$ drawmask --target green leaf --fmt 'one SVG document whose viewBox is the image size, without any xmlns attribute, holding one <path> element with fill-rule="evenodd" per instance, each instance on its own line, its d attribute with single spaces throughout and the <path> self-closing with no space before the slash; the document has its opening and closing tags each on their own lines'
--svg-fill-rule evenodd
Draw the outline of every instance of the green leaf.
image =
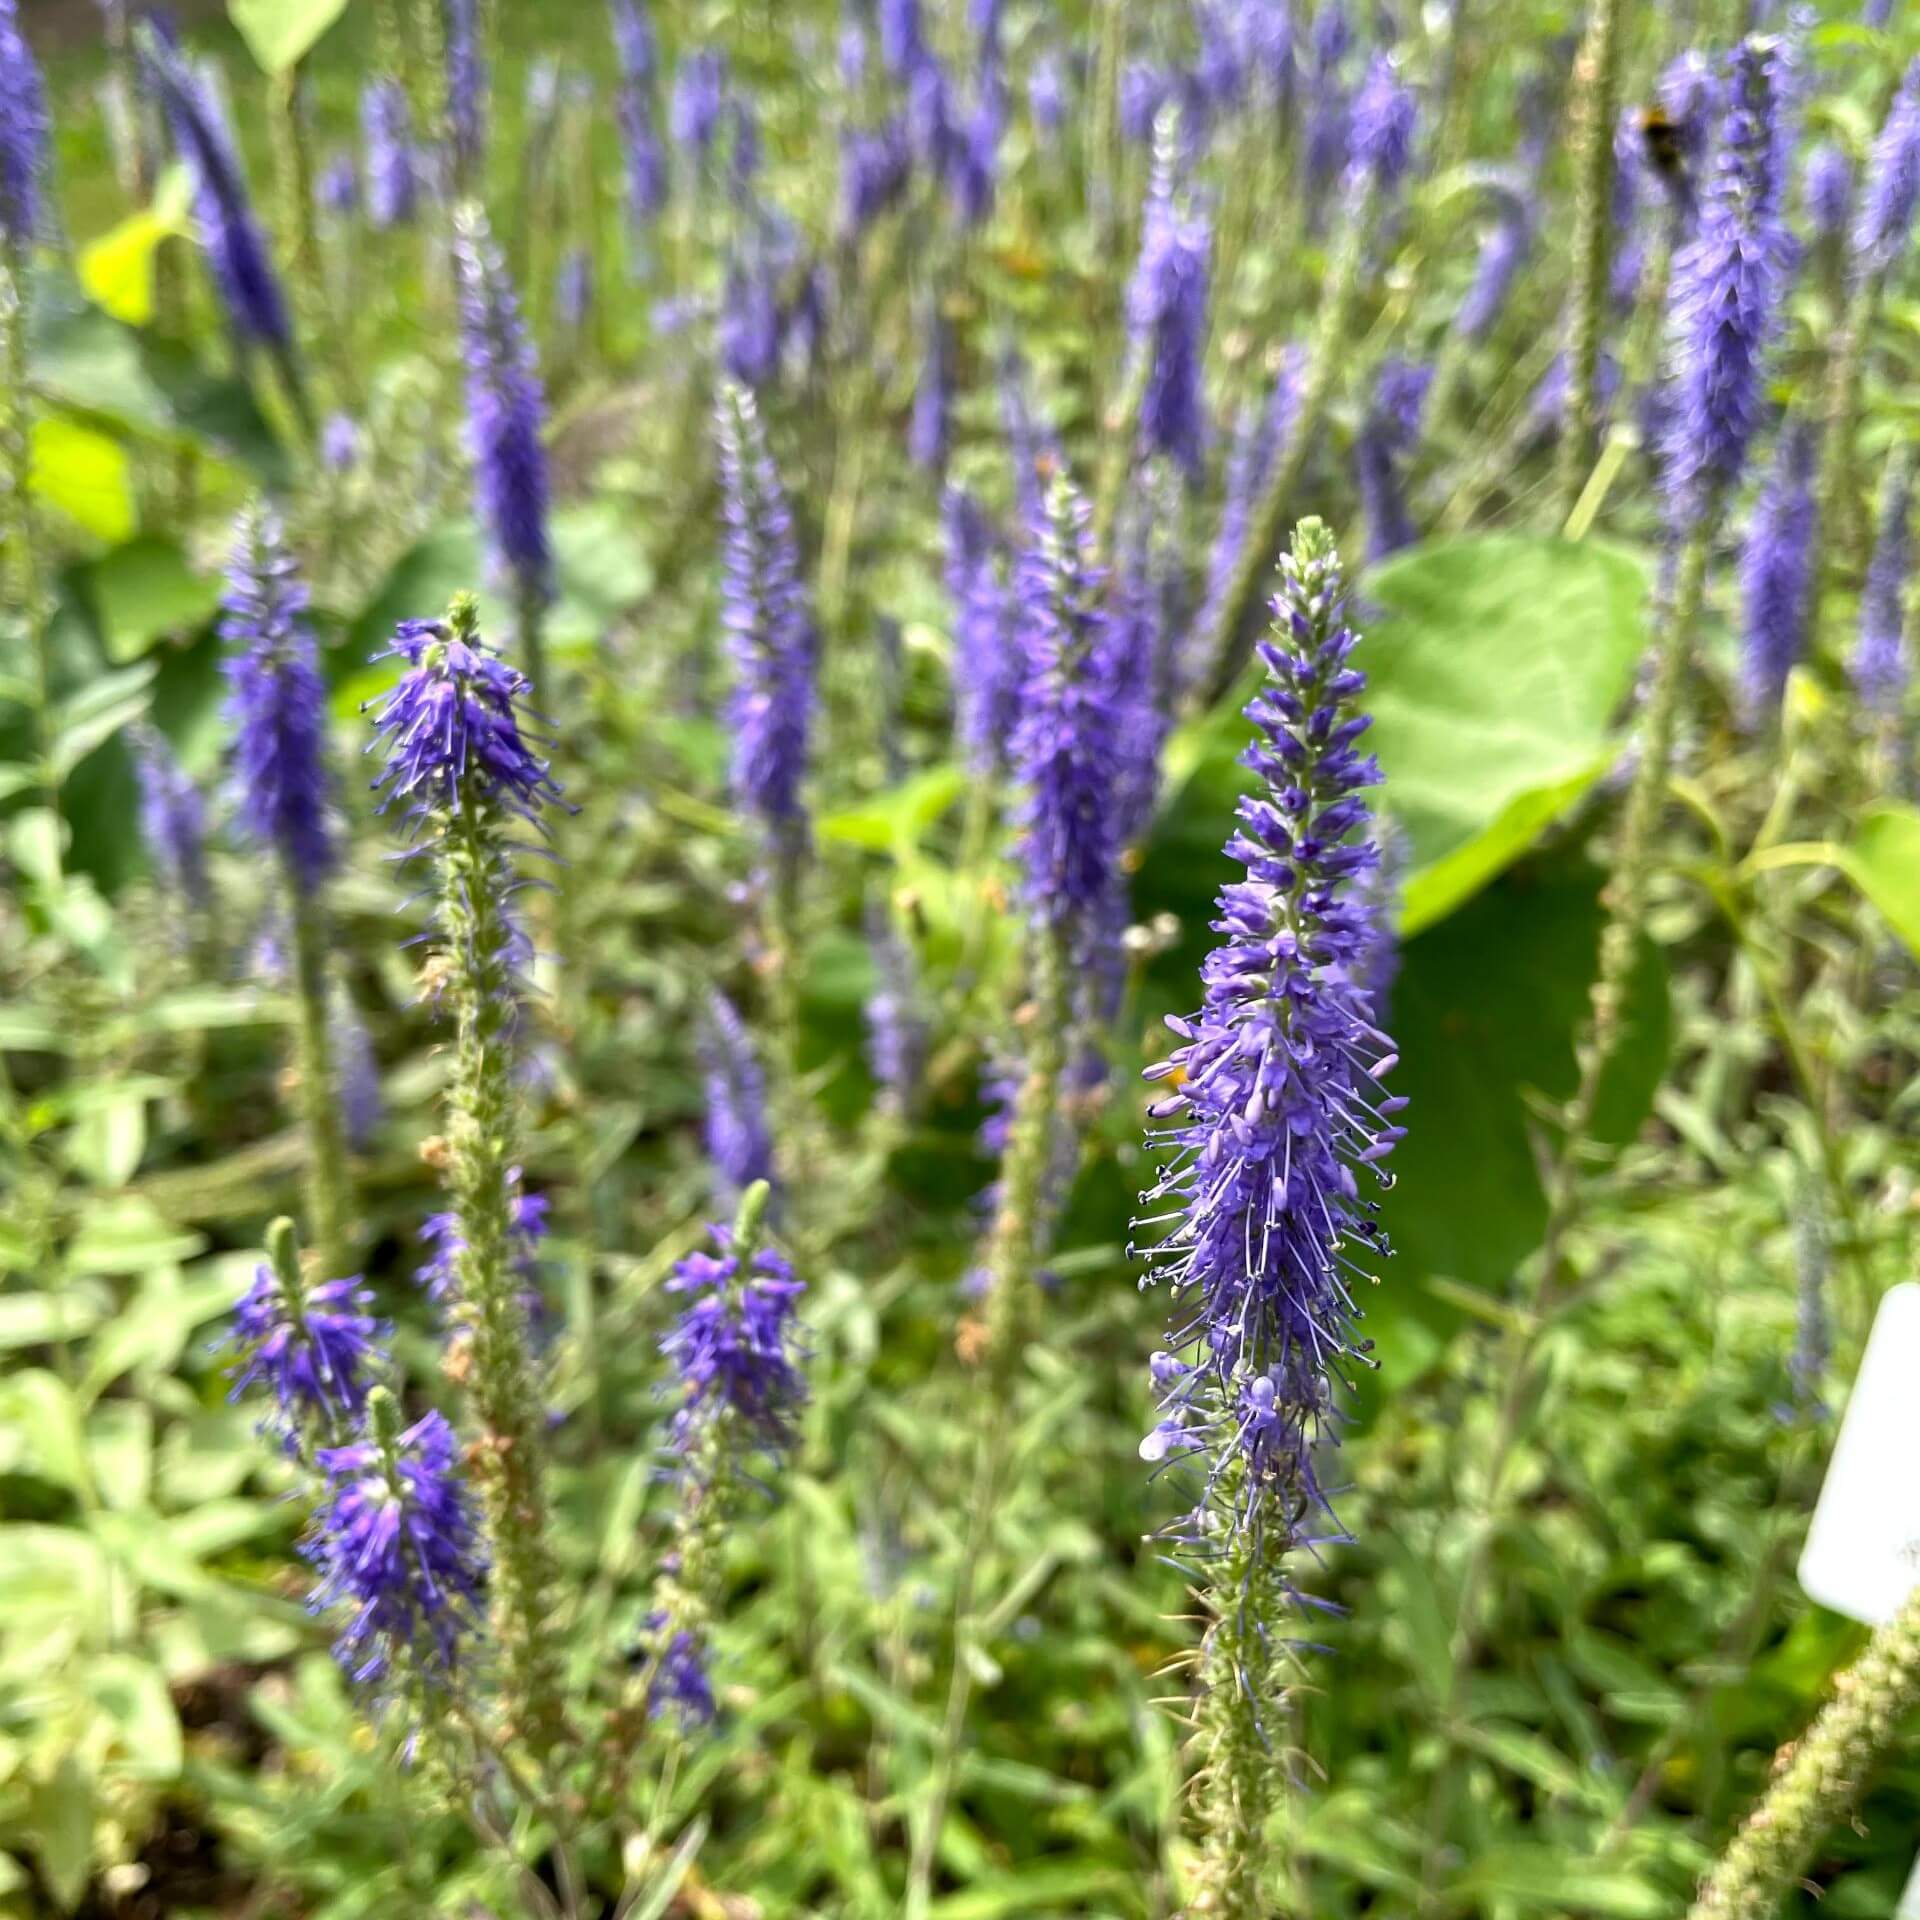
<svg viewBox="0 0 1920 1920">
<path fill-rule="evenodd" d="M 1129 1878 L 1108 1865 L 1070 1860 L 1040 1863 L 1015 1873 L 1000 1875 L 934 1901 L 929 1911 L 934 1920 L 995 1920 L 1050 1908 L 1069 1907 L 1085 1912 L 1084 1902 L 1097 1896 L 1117 1894 L 1129 1888 Z"/>
<path fill-rule="evenodd" d="M 1627 1867 L 1610 1868 L 1558 1849 L 1542 1846 L 1492 1847 L 1479 1854 L 1452 1883 L 1451 1892 L 1511 1901 L 1520 1907 L 1546 1909 L 1558 1915 L 1581 1912 L 1605 1920 L 1661 1920 L 1677 1911 L 1673 1895 L 1653 1885 Z"/>
<path fill-rule="evenodd" d="M 228 0 L 228 14 L 263 71 L 272 76 L 284 73 L 299 62 L 345 11 L 346 0 Z"/>
<path fill-rule="evenodd" d="M 547 636 L 557 650 L 579 652 L 598 646 L 607 629 L 651 592 L 655 576 L 641 543 L 634 539 L 629 513 L 612 502 L 602 501 L 564 507 L 553 515 L 551 529 L 558 597 L 548 616 Z"/>
<path fill-rule="evenodd" d="M 158 249 L 166 240 L 186 233 L 191 190 L 184 167 L 171 166 L 159 182 L 151 205 L 137 211 L 80 250 L 76 266 L 80 285 L 91 299 L 116 320 L 132 326 L 144 326 L 153 318 L 155 262 Z"/>
<path fill-rule="evenodd" d="M 150 661 L 98 676 L 56 708 L 54 719 L 53 759 L 63 775 L 71 770 L 102 744 L 147 710 L 155 665 Z"/>
<path fill-rule="evenodd" d="M 32 1472 L 78 1496 L 88 1488 L 88 1469 L 82 1409 L 71 1388 L 50 1370 L 34 1368 L 21 1371 L 0 1383 L 0 1428 L 25 1442 L 23 1455 L 11 1470 Z"/>
<path fill-rule="evenodd" d="M 36 497 L 56 507 L 92 535 L 109 542 L 130 538 L 136 525 L 130 461 L 118 440 L 66 414 L 43 414 L 32 422 L 30 486 Z"/>
<path fill-rule="evenodd" d="M 1920 956 L 1920 811 L 1909 805 L 1889 803 L 1873 808 L 1861 819 L 1844 854 L 1845 871 L 1912 953 Z"/>
<path fill-rule="evenodd" d="M 879 852 L 891 852 L 902 861 L 915 854 L 931 827 L 952 807 L 964 791 L 966 779 L 958 765 L 942 764 L 919 772 L 862 804 L 821 817 L 816 825 L 822 838 Z"/>
<path fill-rule="evenodd" d="M 167 1780 L 179 1776 L 183 1759 L 183 1739 L 179 1720 L 164 1675 L 150 1663 L 130 1653 L 105 1653 L 92 1656 L 86 1664 L 84 1684 L 90 1697 L 114 1728 L 117 1753 L 111 1762 L 118 1771 L 140 1779 Z"/>
<path fill-rule="evenodd" d="M 27 1824 L 41 1869 L 56 1903 L 67 1912 L 77 1907 L 89 1879 L 94 1821 L 94 1784 L 77 1755 L 68 1755 L 49 1778 L 34 1784 L 29 1794 Z"/>
<path fill-rule="evenodd" d="M 40 1292 L 0 1293 L 0 1352 L 80 1338 L 103 1320 L 107 1309 L 97 1290 L 70 1287 L 59 1293 Z"/>
<path fill-rule="evenodd" d="M 220 604 L 221 586 L 215 578 L 195 572 L 176 542 L 144 533 L 78 570 L 82 588 L 90 603 L 108 659 L 117 667 L 139 658 L 165 636 L 185 634 L 206 624 Z"/>
<path fill-rule="evenodd" d="M 1423 1276 L 1442 1276 L 1503 1298 L 1515 1268 L 1538 1244 L 1547 1212 L 1529 1132 L 1528 1099 L 1566 1100 L 1578 1081 L 1573 1038 L 1586 1014 L 1602 918 L 1599 871 L 1585 862 L 1561 861 L 1514 871 L 1446 921 L 1406 944 L 1388 1022 L 1402 1054 L 1388 1084 L 1409 1100 L 1406 1137 L 1391 1158 L 1396 1187 L 1384 1200 L 1384 1216 L 1398 1256 L 1381 1269 L 1381 1287 L 1365 1304 L 1383 1322 L 1408 1312 L 1441 1329 L 1457 1324 L 1462 1311 L 1421 1286 Z M 1602 1089 L 1594 1134 L 1612 1144 L 1633 1136 L 1649 1110 L 1670 1046 L 1670 1016 L 1664 964 L 1656 948 L 1644 943 L 1630 986 L 1622 1043 Z"/>
<path fill-rule="evenodd" d="M 1368 706 L 1375 719 L 1369 739 L 1386 775 L 1381 799 L 1411 843 L 1402 931 L 1414 934 L 1454 910 L 1514 861 L 1606 769 L 1609 730 L 1644 647 L 1645 568 L 1635 556 L 1606 544 L 1490 534 L 1415 549 L 1368 574 L 1367 599 L 1383 611 L 1370 618 L 1357 662 L 1369 676 Z"/>
</svg>

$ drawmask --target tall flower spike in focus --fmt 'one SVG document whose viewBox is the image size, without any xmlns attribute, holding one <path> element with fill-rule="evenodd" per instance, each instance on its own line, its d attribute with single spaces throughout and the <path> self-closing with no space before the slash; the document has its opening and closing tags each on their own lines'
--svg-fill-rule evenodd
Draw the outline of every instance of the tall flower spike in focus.
<svg viewBox="0 0 1920 1920">
<path fill-rule="evenodd" d="M 1743 610 L 1741 697 L 1749 722 L 1763 723 L 1776 713 L 1789 673 L 1805 652 L 1813 598 L 1817 520 L 1814 495 L 1815 439 L 1810 423 L 1793 419 L 1782 428 L 1774 466 L 1755 508 L 1740 561 Z"/>
<path fill-rule="evenodd" d="M 522 732 L 521 707 L 529 682 L 484 644 L 472 595 L 457 596 L 445 621 L 402 622 L 391 647 L 406 669 L 375 715 L 376 743 L 387 761 L 378 782 L 383 808 L 403 808 L 413 857 L 432 861 L 437 898 L 434 969 L 456 1036 L 446 1100 L 445 1166 L 458 1232 L 450 1321 L 464 1348 L 466 1386 L 482 1437 L 474 1454 L 493 1576 L 492 1613 L 507 1719 L 538 1756 L 549 1754 L 563 1734 L 558 1649 L 551 1616 L 554 1574 L 545 1489 L 545 1416 L 540 1375 L 515 1258 L 518 1182 L 516 1047 L 527 944 L 514 912 L 520 856 L 544 845 L 544 813 L 561 797 L 546 765 Z"/>
<path fill-rule="evenodd" d="M 1666 443 L 1665 480 L 1680 527 L 1688 529 L 1715 514 L 1724 492 L 1737 482 L 1762 415 L 1765 358 L 1774 334 L 1793 242 L 1782 221 L 1774 131 L 1780 58 L 1774 43 L 1750 36 L 1732 55 L 1726 112 L 1695 235 L 1677 255 L 1673 270 L 1674 408 Z"/>
<path fill-rule="evenodd" d="M 455 253 L 459 281 L 462 346 L 465 359 L 469 449 L 473 462 L 476 506 L 497 560 L 512 586 L 523 668 L 543 697 L 553 697 L 546 673 L 541 621 L 552 594 L 552 559 L 548 528 L 549 480 L 543 433 L 545 402 L 535 355 L 503 260 L 478 204 L 466 203 L 455 214 Z"/>
<path fill-rule="evenodd" d="M 796 1306 L 805 1289 L 786 1257 L 764 1241 L 768 1189 L 763 1182 L 745 1191 L 732 1227 L 712 1226 L 713 1252 L 694 1251 L 679 1262 L 667 1287 L 688 1302 L 660 1345 L 676 1377 L 679 1395 L 669 1441 L 677 1458 L 678 1498 L 672 1543 L 646 1625 L 647 1659 L 638 1684 L 651 1717 L 671 1710 L 684 1730 L 711 1721 L 716 1710 L 709 1676 L 712 1628 L 722 1600 L 723 1554 L 735 1519 L 748 1494 L 756 1455 L 784 1455 L 806 1394 Z"/>
<path fill-rule="evenodd" d="M 338 1661 L 356 1683 L 439 1683 L 449 1678 L 477 1624 L 485 1570 L 458 1461 L 459 1445 L 444 1416 L 435 1411 L 404 1429 L 392 1394 L 380 1386 L 369 1395 L 364 1436 L 353 1443 L 321 1449 L 317 1461 L 327 1477 L 326 1495 L 305 1553 L 319 1577 L 310 1603 L 316 1613 L 344 1607 L 352 1610 L 333 1647 Z"/>
<path fill-rule="evenodd" d="M 16 252 L 30 246 L 39 233 L 42 197 L 51 125 L 40 72 L 18 23 L 16 0 L 0 0 L 0 241 Z"/>
<path fill-rule="evenodd" d="M 725 531 L 722 614 L 732 675 L 728 717 L 732 738 L 731 785 L 735 803 L 754 819 L 763 835 L 766 874 L 777 899 L 790 893 L 810 836 L 802 794 L 816 697 L 817 633 L 803 579 L 792 513 L 751 394 L 734 382 L 723 382 L 717 417 Z"/>
<path fill-rule="evenodd" d="M 1210 231 L 1206 217 L 1182 205 L 1176 185 L 1178 112 L 1169 106 L 1156 124 L 1153 167 L 1142 227 L 1141 252 L 1127 296 L 1127 316 L 1135 353 L 1141 356 L 1140 438 L 1147 450 L 1167 453 L 1193 481 L 1199 479 L 1205 456 L 1207 425 L 1202 379 L 1202 361 L 1207 331 Z"/>
<path fill-rule="evenodd" d="M 1149 1075 L 1178 1089 L 1152 1111 L 1168 1124 L 1153 1140 L 1170 1158 L 1144 1201 L 1149 1219 L 1172 1222 L 1151 1254 L 1151 1278 L 1174 1296 L 1167 1347 L 1151 1364 L 1162 1418 L 1140 1449 L 1146 1460 L 1184 1462 L 1198 1490 L 1192 1513 L 1169 1530 L 1205 1584 L 1209 1624 L 1198 1656 L 1192 1799 L 1201 1837 L 1194 1911 L 1232 1915 L 1265 1913 L 1268 1820 L 1281 1792 L 1292 1586 L 1287 1557 L 1333 1524 L 1314 1454 L 1336 1431 L 1349 1368 L 1365 1360 L 1353 1290 L 1387 1248 L 1358 1181 L 1401 1137 L 1379 1083 L 1394 1058 L 1359 979 L 1374 938 L 1361 891 L 1378 860 L 1365 790 L 1380 774 L 1358 744 L 1367 726 L 1338 556 L 1323 524 L 1304 520 L 1283 560 L 1274 627 L 1258 648 L 1268 679 L 1246 712 L 1256 731 L 1245 761 L 1257 777 L 1226 850 L 1247 876 L 1222 887 L 1214 925 L 1223 938 L 1202 967 L 1203 1005 L 1190 1020 L 1169 1020 L 1182 1044 Z"/>
<path fill-rule="evenodd" d="M 230 689 L 227 713 L 233 732 L 232 760 L 239 823 L 273 854 L 281 877 L 294 987 L 299 1097 L 309 1156 L 310 1229 L 323 1266 L 330 1276 L 345 1271 L 348 1194 L 344 1141 L 330 1027 L 329 957 L 332 939 L 321 895 L 324 882 L 338 863 L 339 847 L 332 815 L 333 781 L 328 763 L 326 699 L 307 611 L 308 597 L 275 512 L 264 506 L 244 511 L 237 523 L 220 628 Z"/>
</svg>

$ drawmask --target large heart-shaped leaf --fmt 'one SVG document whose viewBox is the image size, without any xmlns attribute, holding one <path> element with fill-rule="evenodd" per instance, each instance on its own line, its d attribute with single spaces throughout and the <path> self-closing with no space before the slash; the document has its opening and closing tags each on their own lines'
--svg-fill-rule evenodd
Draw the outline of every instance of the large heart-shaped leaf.
<svg viewBox="0 0 1920 1920">
<path fill-rule="evenodd" d="M 1368 674 L 1373 746 L 1386 775 L 1385 803 L 1408 837 L 1412 857 L 1403 904 L 1403 930 L 1410 935 L 1446 917 L 1519 856 L 1608 767 L 1610 728 L 1643 650 L 1647 571 L 1635 555 L 1598 543 L 1493 534 L 1418 548 L 1368 574 L 1361 664 Z"/>
</svg>

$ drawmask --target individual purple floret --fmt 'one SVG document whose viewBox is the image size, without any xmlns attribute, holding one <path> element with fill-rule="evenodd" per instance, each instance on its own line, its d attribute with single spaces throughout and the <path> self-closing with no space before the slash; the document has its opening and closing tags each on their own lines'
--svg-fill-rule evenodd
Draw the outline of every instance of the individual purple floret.
<svg viewBox="0 0 1920 1920">
<path fill-rule="evenodd" d="M 1853 198 L 1853 166 L 1843 149 L 1833 142 L 1823 142 L 1812 150 L 1805 163 L 1802 182 L 1803 200 L 1811 237 L 1816 244 L 1830 244 L 1846 229 Z"/>
<path fill-rule="evenodd" d="M 746 1276 L 732 1252 L 732 1228 L 716 1224 L 710 1229 L 717 1252 L 694 1251 L 680 1260 L 667 1284 L 670 1291 L 689 1300 L 660 1346 L 679 1380 L 680 1402 L 673 1424 L 673 1445 L 686 1454 L 710 1424 L 724 1416 L 740 1430 L 741 1443 L 782 1451 L 791 1439 L 793 1418 L 806 1398 L 800 1366 L 797 1303 L 805 1288 L 782 1253 L 763 1245 L 754 1253 Z"/>
<path fill-rule="evenodd" d="M 1743 613 L 1741 684 L 1743 704 L 1750 720 L 1761 721 L 1776 712 L 1789 672 L 1805 652 L 1816 563 L 1815 438 L 1809 423 L 1795 420 L 1782 430 L 1773 470 L 1755 507 L 1740 562 Z"/>
<path fill-rule="evenodd" d="M 1354 447 L 1355 477 L 1368 529 L 1367 558 L 1371 566 L 1412 544 L 1420 537 L 1407 508 L 1400 464 L 1419 444 L 1422 415 L 1433 372 L 1431 366 L 1393 358 L 1382 363 L 1368 410 Z"/>
<path fill-rule="evenodd" d="M 1856 270 L 1865 275 L 1884 274 L 1906 247 L 1920 195 L 1920 55 L 1907 68 L 1871 151 L 1866 180 L 1854 225 L 1853 251 Z"/>
<path fill-rule="evenodd" d="M 921 370 L 912 405 L 908 438 L 909 456 L 918 464 L 939 474 L 945 471 L 950 439 L 951 340 L 936 299 L 927 302 L 923 329 L 924 349 Z"/>
<path fill-rule="evenodd" d="M 270 1426 L 290 1443 L 317 1426 L 326 1436 L 348 1427 L 365 1405 L 382 1336 L 381 1324 L 371 1315 L 372 1296 L 357 1276 L 288 1287 L 272 1263 L 258 1265 L 253 1282 L 234 1309 L 234 1344 L 240 1349 L 240 1365 L 233 1382 L 232 1398 L 262 1384 L 272 1393 L 276 1410 Z"/>
<path fill-rule="evenodd" d="M 469 446 L 473 461 L 476 503 L 495 553 L 522 598 L 540 604 L 552 594 L 552 558 L 548 530 L 549 480 L 542 434 L 545 403 L 537 363 L 503 260 L 477 207 L 467 206 L 457 216 L 455 253 L 459 280 L 462 346 L 465 359 Z"/>
<path fill-rule="evenodd" d="M 700 1030 L 699 1049 L 706 1101 L 705 1146 L 721 1199 L 735 1200 L 757 1181 L 774 1178 L 773 1145 L 768 1122 L 764 1073 L 745 1023 L 731 1001 L 717 990 L 710 996 L 707 1018 Z"/>
<path fill-rule="evenodd" d="M 220 633 L 228 653 L 223 665 L 231 690 L 227 705 L 240 828 L 278 853 L 292 886 L 311 895 L 337 863 L 338 851 L 331 816 L 332 783 L 326 757 L 326 703 L 314 638 L 307 618 L 308 596 L 275 514 L 265 507 L 244 512 L 236 526 Z"/>
<path fill-rule="evenodd" d="M 378 1681 L 407 1661 L 438 1678 L 454 1668 L 463 1638 L 475 1625 L 484 1572 L 468 1494 L 458 1469 L 458 1442 L 443 1415 L 432 1411 L 402 1432 L 382 1434 L 382 1425 L 398 1425 L 389 1399 L 381 1393 L 370 1410 L 373 1435 L 353 1444 L 320 1450 L 318 1461 L 327 1477 L 327 1492 L 310 1542 L 302 1549 L 320 1576 L 310 1603 L 316 1612 L 346 1605 L 353 1614 L 333 1645 L 336 1657 L 355 1682 Z"/>
<path fill-rule="evenodd" d="M 1145 380 L 1140 409 L 1141 438 L 1146 448 L 1166 453 L 1196 482 L 1202 473 L 1207 432 L 1202 365 L 1207 329 L 1210 229 L 1205 217 L 1176 206 L 1173 178 L 1174 159 L 1157 138 L 1154 175 L 1144 215 L 1140 255 L 1128 293 L 1127 311 L 1134 352 L 1145 356 Z"/>
<path fill-rule="evenodd" d="M 15 248 L 31 244 L 39 232 L 42 190 L 51 125 L 39 68 L 18 24 L 15 0 L 0 0 L 0 239 Z"/>
<path fill-rule="evenodd" d="M 1732 55 L 1727 106 L 1696 233 L 1674 260 L 1672 304 L 1675 360 L 1672 419 L 1666 435 L 1666 484 L 1682 524 L 1692 524 L 1708 511 L 1714 497 L 1737 481 L 1762 414 L 1764 360 L 1776 326 L 1791 242 L 1780 215 L 1773 132 L 1779 59 L 1775 42 L 1749 37 Z"/>
<path fill-rule="evenodd" d="M 875 970 L 875 986 L 864 1007 L 869 1064 L 885 1105 L 898 1114 L 910 1109 L 918 1092 L 925 1065 L 928 1031 L 917 985 L 912 952 L 882 900 L 870 899 L 866 912 L 867 944 Z"/>
<path fill-rule="evenodd" d="M 206 807 L 197 784 L 178 761 L 163 734 L 143 724 L 130 733 L 139 788 L 141 836 L 160 887 L 179 898 L 193 912 L 204 912 L 213 904 L 205 853 Z"/>
<path fill-rule="evenodd" d="M 1054 472 L 1037 522 L 1028 527 L 1017 569 L 1015 604 L 1025 672 L 1012 744 L 1012 763 L 1021 787 L 1019 860 L 1024 873 L 1023 892 L 1031 917 L 1057 934 L 1073 935 L 1088 926 L 1107 897 L 1118 847 L 1114 795 L 1118 722 L 1101 656 L 1111 637 L 1101 603 L 1103 576 L 1093 562 L 1086 504 L 1063 472 Z"/>
<path fill-rule="evenodd" d="M 724 55 L 715 49 L 697 49 L 686 56 L 676 75 L 670 107 L 670 133 L 675 144 L 703 158 L 709 153 L 721 122 L 727 91 L 727 69 Z"/>
<path fill-rule="evenodd" d="M 1911 673 L 1905 633 L 1904 603 L 1911 562 L 1913 485 L 1911 458 L 1897 453 L 1882 490 L 1876 539 L 1861 601 L 1859 637 L 1850 662 L 1850 676 L 1864 706 L 1882 718 L 1897 718 L 1904 706 Z"/>
<path fill-rule="evenodd" d="M 1382 192 L 1391 192 L 1401 181 L 1411 164 L 1418 112 L 1413 94 L 1399 79 L 1390 56 L 1376 54 L 1354 99 L 1348 136 L 1350 168 L 1373 180 Z"/>
<path fill-rule="evenodd" d="M 1339 562 L 1324 526 L 1303 521 L 1285 557 L 1273 633 L 1259 648 L 1269 679 L 1246 711 L 1257 735 L 1245 759 L 1257 779 L 1226 849 L 1247 875 L 1222 887 L 1214 925 L 1223 938 L 1202 967 L 1203 1005 L 1192 1019 L 1168 1021 L 1182 1044 L 1149 1074 L 1177 1089 L 1151 1111 L 1169 1124 L 1154 1138 L 1169 1160 L 1145 1201 L 1150 1217 L 1173 1222 L 1151 1254 L 1150 1283 L 1166 1282 L 1175 1297 L 1168 1346 L 1152 1363 L 1161 1418 L 1140 1449 L 1149 1461 L 1195 1456 L 1201 1468 L 1200 1500 L 1178 1534 L 1195 1554 L 1221 1553 L 1235 1535 L 1257 1566 L 1309 1535 L 1326 1503 L 1315 1463 L 1316 1443 L 1335 1421 L 1347 1363 L 1365 1353 L 1352 1288 L 1386 1244 L 1357 1176 L 1388 1153 L 1400 1134 L 1378 1084 L 1392 1057 L 1356 979 L 1375 936 L 1359 891 L 1378 862 L 1369 809 L 1360 792 L 1380 779 L 1376 763 L 1357 746 L 1366 726 Z"/>
<path fill-rule="evenodd" d="M 657 131 L 655 93 L 659 57 L 646 0 L 610 0 L 613 37 L 619 76 L 615 110 L 626 167 L 630 214 L 637 226 L 650 226 L 666 205 L 669 187 L 667 162 Z"/>
<path fill-rule="evenodd" d="M 361 95 L 361 116 L 369 219 L 376 229 L 389 229 L 410 223 L 418 212 L 419 181 L 406 92 L 398 80 L 383 75 L 368 82 Z"/>
<path fill-rule="evenodd" d="M 758 818 L 777 862 L 792 862 L 804 846 L 807 829 L 801 787 L 806 768 L 815 696 L 817 635 L 803 580 L 792 514 L 751 395 L 731 384 L 720 396 L 718 431 L 726 532 L 722 581 L 723 618 L 733 679 L 727 715 L 733 739 L 731 778 L 735 802 Z"/>
<path fill-rule="evenodd" d="M 1005 765 L 1017 706 L 1021 664 L 1012 630 L 1013 617 L 998 541 L 984 511 L 972 495 L 950 486 L 942 500 L 946 545 L 945 580 L 954 611 L 953 681 L 956 734 L 970 769 L 980 779 L 990 779 Z"/>
<path fill-rule="evenodd" d="M 175 142 L 192 178 L 198 237 L 234 330 L 241 339 L 260 342 L 284 354 L 291 351 L 292 339 L 286 304 L 249 197 L 234 146 L 211 95 L 178 54 L 154 32 L 142 38 L 143 60 L 164 108 Z"/>
<path fill-rule="evenodd" d="M 487 75 L 481 47 L 478 14 L 480 0 L 445 0 L 447 119 L 456 179 L 467 183 L 478 174 L 484 157 Z"/>
<path fill-rule="evenodd" d="M 538 1336 L 547 1322 L 547 1302 L 541 1279 L 541 1247 L 550 1232 L 550 1201 L 548 1196 L 526 1193 L 518 1167 L 508 1171 L 511 1199 L 509 1259 L 519 1284 L 519 1300 L 528 1325 Z M 461 1299 L 460 1260 L 468 1249 L 457 1211 L 440 1211 L 425 1218 L 417 1235 L 428 1256 L 415 1271 L 414 1279 L 428 1297 L 443 1308 Z"/>
</svg>

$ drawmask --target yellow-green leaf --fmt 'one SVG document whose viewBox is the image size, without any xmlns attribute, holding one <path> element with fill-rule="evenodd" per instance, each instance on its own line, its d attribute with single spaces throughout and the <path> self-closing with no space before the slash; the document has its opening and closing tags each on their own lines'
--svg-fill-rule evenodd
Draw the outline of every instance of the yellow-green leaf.
<svg viewBox="0 0 1920 1920">
<path fill-rule="evenodd" d="M 190 191 L 185 170 L 175 166 L 164 175 L 151 203 L 81 249 L 77 263 L 78 276 L 87 297 L 118 321 L 144 327 L 153 317 L 155 257 L 162 242 L 185 233 Z"/>
<path fill-rule="evenodd" d="M 32 431 L 31 484 L 35 496 L 54 506 L 98 538 L 115 544 L 131 538 L 136 524 L 129 458 L 119 442 L 65 415 L 51 414 L 34 419 Z"/>
<path fill-rule="evenodd" d="M 278 75 L 295 66 L 344 12 L 347 0 L 228 0 L 228 13 L 261 68 L 269 74 Z"/>
</svg>

